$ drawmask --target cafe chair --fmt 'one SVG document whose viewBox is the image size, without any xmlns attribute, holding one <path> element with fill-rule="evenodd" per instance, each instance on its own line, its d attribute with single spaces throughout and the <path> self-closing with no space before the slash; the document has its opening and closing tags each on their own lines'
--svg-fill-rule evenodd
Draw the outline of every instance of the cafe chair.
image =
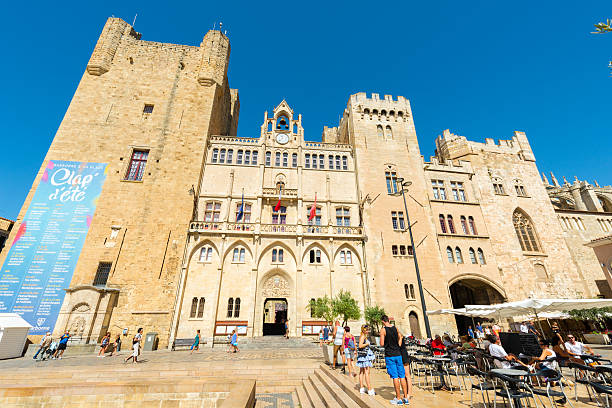
<svg viewBox="0 0 612 408">
<path fill-rule="evenodd" d="M 596 382 L 589 382 L 588 385 L 593 389 L 597 404 L 600 407 L 610 408 L 610 396 L 612 396 L 612 386 L 611 386 Z M 602 394 L 606 397 L 602 401 L 600 398 Z"/>
<path fill-rule="evenodd" d="M 577 392 L 578 384 L 582 384 L 586 387 L 590 402 L 593 401 L 589 385 L 591 382 L 596 383 L 604 383 L 594 367 L 573 362 L 569 362 L 568 367 L 572 369 L 573 375 L 574 387 L 575 401 L 578 401 Z"/>
<path fill-rule="evenodd" d="M 498 396 L 502 398 L 505 404 L 507 400 L 512 408 L 518 407 L 531 406 L 528 400 L 532 399 L 537 407 L 537 404 L 534 395 L 531 391 L 531 387 L 523 380 L 497 373 L 491 372 L 489 374 L 492 378 L 496 379 L 495 392 L 494 407 L 496 407 L 497 398 Z"/>
<path fill-rule="evenodd" d="M 566 395 L 563 388 L 562 381 L 562 376 L 560 372 L 550 369 L 544 369 L 535 373 L 534 376 L 542 377 L 545 382 L 545 388 L 539 387 L 531 386 L 531 392 L 538 397 L 542 406 L 546 406 L 540 397 L 547 397 L 551 405 L 552 406 L 557 407 L 559 404 L 564 404 L 566 400 L 572 408 L 573 408 L 573 405 Z M 558 383 L 559 390 L 553 389 L 553 383 Z M 561 401 L 555 400 L 555 398 L 559 398 Z"/>
<path fill-rule="evenodd" d="M 492 391 L 496 389 L 490 381 L 489 381 L 487 373 L 479 370 L 469 364 L 466 368 L 468 375 L 468 379 L 471 385 L 470 400 L 470 407 L 474 406 L 473 405 L 473 396 L 474 390 L 480 391 L 481 396 L 484 406 L 486 407 L 490 405 L 490 399 L 487 391 Z"/>
</svg>

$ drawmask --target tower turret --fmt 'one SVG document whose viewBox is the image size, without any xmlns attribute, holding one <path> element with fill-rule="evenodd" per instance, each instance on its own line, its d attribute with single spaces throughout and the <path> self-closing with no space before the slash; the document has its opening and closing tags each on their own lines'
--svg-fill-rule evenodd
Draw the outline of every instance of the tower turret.
<svg viewBox="0 0 612 408">
<path fill-rule="evenodd" d="M 219 31 L 215 30 L 210 30 L 204 37 L 200 47 L 202 51 L 202 56 L 198 76 L 198 81 L 200 85 L 208 87 L 216 84 L 223 87 L 226 76 L 229 62 L 230 48 L 229 38 Z"/>
</svg>

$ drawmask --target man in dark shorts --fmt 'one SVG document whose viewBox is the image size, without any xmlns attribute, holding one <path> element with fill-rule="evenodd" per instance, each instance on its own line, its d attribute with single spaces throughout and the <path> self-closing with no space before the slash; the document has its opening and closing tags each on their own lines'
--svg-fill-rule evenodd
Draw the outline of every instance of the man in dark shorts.
<svg viewBox="0 0 612 408">
<path fill-rule="evenodd" d="M 388 374 L 393 381 L 396 397 L 390 401 L 392 405 L 408 405 L 409 402 L 405 370 L 402 359 L 401 352 L 401 346 L 403 337 L 398 331 L 396 327 L 390 324 L 388 316 L 383 315 L 381 319 L 384 327 L 380 330 L 380 342 L 384 345 L 385 353 L 385 361 Z M 402 399 L 400 392 L 402 389 L 404 397 Z"/>
<path fill-rule="evenodd" d="M 65 351 L 67 347 L 67 343 L 70 337 L 69 332 L 67 329 L 64 334 L 60 337 L 59 345 L 52 358 L 55 359 L 61 359 L 63 354 Z"/>
</svg>

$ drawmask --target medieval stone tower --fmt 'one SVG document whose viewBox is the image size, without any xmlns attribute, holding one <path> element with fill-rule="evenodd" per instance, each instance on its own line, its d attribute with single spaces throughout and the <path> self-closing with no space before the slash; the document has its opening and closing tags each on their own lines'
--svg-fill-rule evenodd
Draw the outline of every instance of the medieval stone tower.
<svg viewBox="0 0 612 408">
<path fill-rule="evenodd" d="M 171 323 L 179 272 L 189 224 L 192 217 L 209 134 L 230 135 L 236 133 L 239 105 L 237 91 L 229 88 L 227 77 L 230 50 L 229 39 L 219 31 L 208 31 L 199 47 L 143 41 L 130 25 L 118 18 L 108 18 L 83 76 L 19 215 L 17 222 L 22 219 L 49 159 L 108 163 L 108 173 L 91 226 L 55 329 L 71 328 L 73 335 L 96 341 L 100 332 L 128 329 L 132 333 L 139 326 L 146 326 L 159 333 L 166 333 Z M 107 280 L 93 287 L 94 279 Z M 161 336 L 161 344 L 168 338 Z"/>
</svg>

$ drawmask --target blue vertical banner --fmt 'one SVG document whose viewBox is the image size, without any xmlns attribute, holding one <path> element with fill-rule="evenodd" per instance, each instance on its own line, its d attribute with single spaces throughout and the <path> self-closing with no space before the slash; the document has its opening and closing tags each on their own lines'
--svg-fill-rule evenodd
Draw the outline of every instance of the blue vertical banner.
<svg viewBox="0 0 612 408">
<path fill-rule="evenodd" d="M 68 288 L 93 217 L 107 172 L 107 165 L 103 163 L 94 163 L 50 160 L 47 165 L 29 206 L 10 248 L 0 273 L 0 313 L 9 312 L 18 313 L 33 326 L 29 334 L 41 334 L 53 330 L 65 295 L 64 289 Z"/>
</svg>

